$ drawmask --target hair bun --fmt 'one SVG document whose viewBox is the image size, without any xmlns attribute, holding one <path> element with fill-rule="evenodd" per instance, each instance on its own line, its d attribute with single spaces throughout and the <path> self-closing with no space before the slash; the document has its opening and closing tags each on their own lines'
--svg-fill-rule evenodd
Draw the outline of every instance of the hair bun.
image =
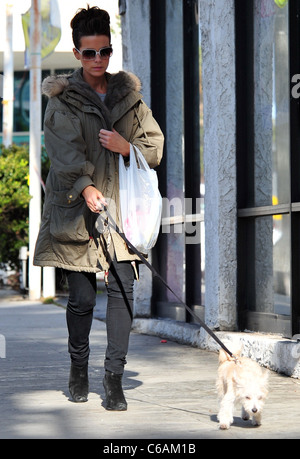
<svg viewBox="0 0 300 459">
<path fill-rule="evenodd" d="M 73 30 L 73 39 L 75 47 L 79 47 L 79 42 L 82 36 L 95 35 L 107 35 L 110 39 L 110 16 L 108 12 L 97 7 L 91 7 L 90 8 L 88 4 L 87 8 L 79 9 L 71 21 L 70 25 Z"/>
</svg>

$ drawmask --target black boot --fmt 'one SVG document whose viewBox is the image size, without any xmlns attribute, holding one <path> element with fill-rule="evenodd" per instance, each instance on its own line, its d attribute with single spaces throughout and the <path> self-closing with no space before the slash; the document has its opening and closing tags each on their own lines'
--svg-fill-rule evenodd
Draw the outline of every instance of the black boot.
<svg viewBox="0 0 300 459">
<path fill-rule="evenodd" d="M 88 365 L 81 368 L 75 366 L 71 364 L 70 374 L 69 381 L 69 388 L 70 394 L 74 402 L 79 403 L 87 402 L 88 398 L 89 387 L 88 376 Z"/>
<path fill-rule="evenodd" d="M 106 370 L 103 382 L 106 394 L 106 409 L 116 411 L 127 411 L 127 405 L 122 388 L 122 374 L 116 374 Z"/>
</svg>

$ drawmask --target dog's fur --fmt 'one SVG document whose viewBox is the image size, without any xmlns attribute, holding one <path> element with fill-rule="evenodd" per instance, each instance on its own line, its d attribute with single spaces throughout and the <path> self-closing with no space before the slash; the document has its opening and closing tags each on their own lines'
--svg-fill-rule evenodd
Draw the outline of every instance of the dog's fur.
<svg viewBox="0 0 300 459">
<path fill-rule="evenodd" d="M 219 363 L 218 376 L 216 385 L 220 399 L 220 407 L 218 417 L 220 430 L 229 429 L 233 421 L 233 411 L 236 404 L 242 404 L 242 414 L 241 416 L 243 420 L 249 420 L 252 416 L 252 423 L 255 427 L 261 425 L 262 408 L 268 393 L 268 373 L 256 362 L 248 358 L 240 356 L 241 350 L 234 352 L 234 356 L 238 359 L 231 358 L 225 351 L 220 350 L 219 355 Z"/>
</svg>

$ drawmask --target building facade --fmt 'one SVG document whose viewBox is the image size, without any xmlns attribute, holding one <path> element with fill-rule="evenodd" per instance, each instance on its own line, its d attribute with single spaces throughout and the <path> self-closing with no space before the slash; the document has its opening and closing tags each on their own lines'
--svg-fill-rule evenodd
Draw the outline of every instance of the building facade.
<svg viewBox="0 0 300 459">
<path fill-rule="evenodd" d="M 247 354 L 269 367 L 295 377 L 300 377 L 300 347 L 296 339 L 300 332 L 300 159 L 300 108 L 300 4 L 294 0 L 118 0 L 122 29 L 123 68 L 136 74 L 141 80 L 144 100 L 151 108 L 165 135 L 164 157 L 157 171 L 164 204 L 161 235 L 149 259 L 180 299 L 184 302 L 223 339 L 242 341 Z M 217 349 L 216 345 L 199 326 L 193 317 L 145 266 L 141 266 L 141 281 L 136 284 L 134 328 L 143 332 L 152 333 L 204 348 Z M 15 131 L 24 131 L 18 120 L 28 121 L 27 95 L 29 75 L 16 65 Z M 56 53 L 43 63 L 44 74 L 73 69 L 74 63 L 71 51 L 62 50 L 62 54 Z"/>
<path fill-rule="evenodd" d="M 135 72 L 141 79 L 149 103 L 166 136 L 164 159 L 158 170 L 161 192 L 165 198 L 162 232 L 152 256 L 152 262 L 179 297 L 213 329 L 230 339 L 237 336 L 247 344 L 254 339 L 257 357 L 272 369 L 278 367 L 279 360 L 289 361 L 287 374 L 299 375 L 299 355 L 296 338 L 300 331 L 300 285 L 299 278 L 300 254 L 299 119 L 300 43 L 299 2 L 272 0 L 166 0 L 120 1 L 119 5 L 122 19 L 124 68 Z M 153 328 L 157 333 L 175 335 L 179 339 L 190 334 L 190 342 L 202 346 L 208 345 L 201 332 L 195 336 L 195 321 L 185 309 L 159 281 L 153 279 L 151 304 L 145 302 L 144 309 L 136 313 L 137 327 Z M 152 319 L 152 325 L 137 319 L 143 315 Z M 268 351 L 260 355 L 264 346 Z M 266 346 L 260 340 L 269 340 Z"/>
</svg>

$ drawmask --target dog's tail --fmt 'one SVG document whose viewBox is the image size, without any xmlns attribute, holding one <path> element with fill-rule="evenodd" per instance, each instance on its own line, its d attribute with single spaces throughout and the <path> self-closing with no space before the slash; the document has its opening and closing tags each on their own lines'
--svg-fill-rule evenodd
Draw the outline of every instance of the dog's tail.
<svg viewBox="0 0 300 459">
<path fill-rule="evenodd" d="M 239 342 L 239 344 L 231 342 L 225 345 L 228 347 L 228 348 L 232 353 L 234 357 L 240 356 L 242 351 L 242 346 Z M 219 354 L 219 363 L 221 364 L 228 360 L 229 361 L 233 360 L 235 359 L 228 354 L 222 349 L 220 349 Z"/>
</svg>

